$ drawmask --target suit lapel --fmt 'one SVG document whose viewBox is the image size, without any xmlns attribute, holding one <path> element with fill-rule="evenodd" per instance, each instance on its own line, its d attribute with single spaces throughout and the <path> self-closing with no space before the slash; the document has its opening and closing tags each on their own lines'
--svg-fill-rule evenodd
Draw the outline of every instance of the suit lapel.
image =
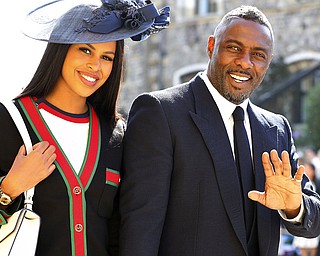
<svg viewBox="0 0 320 256">
<path fill-rule="evenodd" d="M 250 121 L 252 137 L 253 153 L 254 165 L 255 169 L 256 187 L 257 189 L 262 191 L 264 190 L 265 178 L 261 158 L 263 152 L 270 152 L 271 149 L 277 149 L 277 126 L 270 126 L 266 119 L 261 112 L 255 110 L 259 109 L 250 103 L 249 102 L 248 108 L 248 112 Z"/>
<path fill-rule="evenodd" d="M 262 152 L 270 152 L 271 149 L 277 149 L 277 126 L 271 126 L 259 108 L 249 102 L 248 108 L 248 112 L 250 121 L 252 137 L 253 153 L 254 168 L 255 178 L 256 190 L 260 191 L 264 191 L 265 181 L 265 176 L 262 163 Z M 259 237 L 263 237 L 264 238 L 259 240 L 260 248 L 268 248 L 270 240 L 271 234 L 271 215 L 272 211 L 258 203 L 257 204 L 257 221 Z"/>
<path fill-rule="evenodd" d="M 243 246 L 244 250 L 246 250 L 246 234 L 241 202 L 241 194 L 240 185 L 232 151 L 225 127 L 219 111 L 213 99 L 201 78 L 197 77 L 191 85 L 195 99 L 195 113 L 190 112 L 191 116 L 199 130 L 208 149 L 212 158 L 214 165 L 213 176 L 215 171 L 221 196 L 226 210 L 233 227 L 237 235 Z"/>
</svg>

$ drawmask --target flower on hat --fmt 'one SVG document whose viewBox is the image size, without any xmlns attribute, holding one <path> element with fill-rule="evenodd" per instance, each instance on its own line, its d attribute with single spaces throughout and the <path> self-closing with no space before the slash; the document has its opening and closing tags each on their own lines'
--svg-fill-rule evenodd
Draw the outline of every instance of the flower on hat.
<svg viewBox="0 0 320 256">
<path fill-rule="evenodd" d="M 29 13 L 24 23 L 23 33 L 28 36 L 35 39 L 55 43 L 71 44 L 78 43 L 95 43 L 122 40 L 130 37 L 133 41 L 140 41 L 144 40 L 154 33 L 157 33 L 169 26 L 170 22 L 170 7 L 167 6 L 158 10 L 154 4 L 149 0 L 144 1 L 138 0 L 101 0 L 102 4 L 100 6 L 90 3 L 81 3 L 88 0 L 55 0 L 52 2 L 44 5 Z M 58 15 L 55 10 L 61 10 Z"/>
<path fill-rule="evenodd" d="M 139 36 L 132 37 L 133 40 L 137 41 L 146 39 L 151 34 L 157 33 L 168 26 L 170 22 L 169 18 L 170 10 L 168 6 L 158 11 L 155 6 L 151 1 L 146 1 L 146 4 L 139 1 L 134 1 L 116 0 L 110 1 L 106 0 L 102 0 L 102 6 L 94 10 L 92 17 L 84 19 L 85 24 L 79 31 L 87 30 L 96 33 L 104 33 L 106 34 L 116 30 L 123 26 L 127 29 L 131 30 L 138 29 L 142 23 L 154 19 L 155 24 L 145 31 Z"/>
</svg>

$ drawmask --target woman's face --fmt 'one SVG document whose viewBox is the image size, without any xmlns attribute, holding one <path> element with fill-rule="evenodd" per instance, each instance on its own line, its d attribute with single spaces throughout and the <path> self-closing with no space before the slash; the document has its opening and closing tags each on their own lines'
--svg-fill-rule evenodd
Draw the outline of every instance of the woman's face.
<svg viewBox="0 0 320 256">
<path fill-rule="evenodd" d="M 85 98 L 85 99 L 91 95 L 103 85 L 108 78 L 112 70 L 113 63 L 115 56 L 116 46 L 116 42 L 105 42 L 107 43 L 85 44 L 75 44 L 71 45 L 68 51 L 63 65 L 61 74 L 58 80 L 54 91 L 58 91 L 64 95 L 63 99 L 68 95 L 72 97 L 76 97 Z"/>
</svg>

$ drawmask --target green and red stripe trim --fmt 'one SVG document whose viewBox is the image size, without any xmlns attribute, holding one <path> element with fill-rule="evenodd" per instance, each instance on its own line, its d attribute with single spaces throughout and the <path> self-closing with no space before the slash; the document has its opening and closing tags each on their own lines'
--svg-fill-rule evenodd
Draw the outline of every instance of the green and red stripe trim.
<svg viewBox="0 0 320 256">
<path fill-rule="evenodd" d="M 87 254 L 86 243 L 86 225 L 85 221 L 86 211 L 86 205 L 84 193 L 86 189 L 89 185 L 95 173 L 100 153 L 100 146 L 101 138 L 99 120 L 94 110 L 91 106 L 89 107 L 90 115 L 90 120 L 89 139 L 84 164 L 80 173 L 79 172 L 80 177 L 76 174 L 60 146 L 47 126 L 38 109 L 34 100 L 30 97 L 24 97 L 18 100 L 34 131 L 37 135 L 40 141 L 47 141 L 56 147 L 56 165 L 62 176 L 68 189 L 70 205 L 70 225 L 72 245 L 72 254 L 76 256 L 83 256 Z M 74 191 L 80 191 L 80 193 L 75 193 Z"/>
<path fill-rule="evenodd" d="M 118 187 L 120 182 L 120 175 L 119 171 L 113 170 L 114 169 L 107 168 L 106 171 L 106 184 L 113 186 Z"/>
</svg>

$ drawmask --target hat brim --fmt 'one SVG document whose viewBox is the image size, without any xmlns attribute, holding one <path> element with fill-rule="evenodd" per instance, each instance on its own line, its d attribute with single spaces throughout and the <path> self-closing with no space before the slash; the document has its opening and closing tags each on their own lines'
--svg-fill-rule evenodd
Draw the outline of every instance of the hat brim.
<svg viewBox="0 0 320 256">
<path fill-rule="evenodd" d="M 27 15 L 22 31 L 28 37 L 38 40 L 53 43 L 69 44 L 92 43 L 97 43 L 115 41 L 121 40 L 135 36 L 142 33 L 150 28 L 154 24 L 154 19 L 142 23 L 138 28 L 132 29 L 128 29 L 122 26 L 122 27 L 106 34 L 93 32 L 83 29 L 83 20 L 92 16 L 92 11 L 100 7 L 97 5 L 88 4 L 86 0 L 80 1 L 67 1 L 57 0 L 57 1 L 47 4 L 38 8 Z"/>
</svg>

